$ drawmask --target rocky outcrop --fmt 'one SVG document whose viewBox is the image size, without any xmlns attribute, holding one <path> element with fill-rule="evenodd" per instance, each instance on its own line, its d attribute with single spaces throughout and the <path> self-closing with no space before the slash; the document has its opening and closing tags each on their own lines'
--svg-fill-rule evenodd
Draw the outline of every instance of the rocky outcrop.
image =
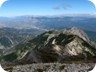
<svg viewBox="0 0 96 72">
<path fill-rule="evenodd" d="M 75 64 L 68 64 L 54 63 L 50 63 L 46 64 L 40 63 L 42 64 L 32 64 L 28 65 L 14 66 L 13 68 L 9 68 L 9 71 L 12 72 L 87 72 L 92 70 L 95 65 L 93 63 L 89 63 Z M 8 70 L 8 69 L 7 68 L 7 70 Z"/>
</svg>

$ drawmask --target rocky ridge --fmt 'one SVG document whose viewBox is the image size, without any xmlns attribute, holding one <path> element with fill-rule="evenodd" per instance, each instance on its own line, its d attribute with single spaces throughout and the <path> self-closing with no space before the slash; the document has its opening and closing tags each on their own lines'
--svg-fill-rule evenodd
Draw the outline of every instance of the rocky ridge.
<svg viewBox="0 0 96 72">
<path fill-rule="evenodd" d="M 11 52 L 12 53 L 6 55 L 6 53 L 1 60 L 3 60 L 8 61 L 9 58 L 9 61 L 16 61 L 25 62 L 25 61 L 30 62 L 40 63 L 53 62 L 61 62 L 65 60 L 70 60 L 74 59 L 72 60 L 82 59 L 86 60 L 92 58 L 96 56 L 96 49 L 86 34 L 86 33 L 81 30 L 77 28 L 73 28 L 69 30 L 60 30 L 62 31 L 52 30 L 48 31 L 40 35 L 39 35 L 33 39 L 27 41 L 21 44 L 19 44 L 16 48 L 15 46 L 15 50 Z M 10 57 L 12 56 L 13 58 L 11 59 Z"/>
</svg>

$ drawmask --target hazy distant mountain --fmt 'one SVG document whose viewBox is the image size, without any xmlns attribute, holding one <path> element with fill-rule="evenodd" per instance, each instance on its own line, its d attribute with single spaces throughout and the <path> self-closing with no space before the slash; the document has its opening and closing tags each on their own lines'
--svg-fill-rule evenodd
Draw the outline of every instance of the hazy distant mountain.
<svg viewBox="0 0 96 72">
<path fill-rule="evenodd" d="M 84 14 L 86 15 L 82 14 L 81 15 L 77 14 L 79 15 L 65 15 L 51 16 L 20 16 L 11 18 L 1 17 L 0 18 L 0 27 L 8 27 L 22 29 L 31 29 L 29 28 L 43 30 L 53 29 L 57 29 L 70 28 L 74 26 L 76 27 L 90 31 L 95 31 L 96 33 L 96 16 L 94 15 L 88 15 Z"/>
<path fill-rule="evenodd" d="M 85 29 L 85 31 L 88 35 L 90 39 L 96 43 L 96 32 L 92 31 L 86 31 Z"/>
<path fill-rule="evenodd" d="M 54 30 L 48 31 L 43 33 L 39 35 L 33 39 L 29 39 L 28 41 L 23 42 L 20 44 L 11 49 L 8 50 L 10 51 L 6 51 L 1 57 L 1 61 L 15 61 L 13 60 L 17 61 L 20 60 L 22 62 L 24 61 L 41 63 L 42 62 L 60 62 L 65 60 L 80 59 L 87 59 L 85 58 L 89 59 L 96 56 L 96 49 L 94 44 L 90 40 L 86 34 L 86 33 L 81 30 L 77 28 L 73 28 L 69 30 L 59 30 L 61 31 Z"/>
<path fill-rule="evenodd" d="M 42 31 L 35 29 L 19 29 L 13 28 L 9 28 L 5 27 L 7 28 L 3 27 L 5 28 L 0 28 L 0 53 L 1 53 L 5 50 L 9 50 L 7 49 L 11 48 L 16 45 L 22 42 L 23 40 L 24 42 L 27 38 L 27 40 L 31 38 L 31 39 L 35 37 L 37 35 L 43 32 L 44 31 Z"/>
</svg>

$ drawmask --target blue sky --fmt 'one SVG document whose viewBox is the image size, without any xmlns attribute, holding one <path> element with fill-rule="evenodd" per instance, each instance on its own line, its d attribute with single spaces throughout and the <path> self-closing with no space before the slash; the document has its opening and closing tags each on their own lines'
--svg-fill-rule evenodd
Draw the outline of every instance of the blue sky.
<svg viewBox="0 0 96 72">
<path fill-rule="evenodd" d="M 76 14 L 74 13 L 79 14 L 94 14 L 96 13 L 96 9 L 94 5 L 90 2 L 87 0 L 8 0 L 8 1 L 4 3 L 0 9 L 0 16 L 5 16 L 9 17 L 14 16 L 31 15 L 52 15 L 67 14 Z"/>
</svg>

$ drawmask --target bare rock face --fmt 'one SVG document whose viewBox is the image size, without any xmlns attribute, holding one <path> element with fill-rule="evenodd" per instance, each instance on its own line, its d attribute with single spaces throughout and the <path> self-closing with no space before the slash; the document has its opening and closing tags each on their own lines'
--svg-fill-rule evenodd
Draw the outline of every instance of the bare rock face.
<svg viewBox="0 0 96 72">
<path fill-rule="evenodd" d="M 24 43 L 17 46 L 18 47 L 14 49 L 17 49 L 15 50 L 11 53 L 13 56 L 13 53 L 15 57 L 10 61 L 18 60 L 29 61 L 38 63 L 53 62 L 62 62 L 64 60 L 68 60 L 75 59 L 73 60 L 79 59 L 83 59 L 87 58 L 88 59 L 92 58 L 96 56 L 96 47 L 95 49 L 94 45 L 92 45 L 90 40 L 84 31 L 81 30 L 77 28 L 73 28 L 69 30 L 58 31 L 54 30 L 48 31 L 40 35 L 39 35 L 35 38 Z M 7 56 L 11 57 L 9 56 L 12 56 L 10 54 L 8 55 L 8 54 L 4 56 L 3 59 L 3 60 L 7 58 L 5 57 L 9 58 Z"/>
<path fill-rule="evenodd" d="M 93 44 L 90 40 L 88 36 L 83 30 L 82 30 L 78 28 L 74 27 L 69 30 L 63 30 L 63 33 L 66 34 L 66 33 L 69 34 L 77 35 L 78 36 L 87 42 L 91 45 L 93 45 Z"/>
<path fill-rule="evenodd" d="M 42 64 L 37 63 L 39 64 L 34 64 L 26 65 L 16 66 L 12 68 L 13 69 L 8 71 L 15 72 L 87 72 L 93 69 L 94 65 L 95 64 L 90 63 L 86 64 L 87 63 L 77 64 L 68 64 L 54 63 L 50 63 L 46 64 L 40 63 Z"/>
<path fill-rule="evenodd" d="M 74 27 L 68 31 L 70 32 L 70 33 L 78 36 L 87 42 L 90 42 L 89 38 L 86 33 L 82 30 L 75 27 Z"/>
</svg>

